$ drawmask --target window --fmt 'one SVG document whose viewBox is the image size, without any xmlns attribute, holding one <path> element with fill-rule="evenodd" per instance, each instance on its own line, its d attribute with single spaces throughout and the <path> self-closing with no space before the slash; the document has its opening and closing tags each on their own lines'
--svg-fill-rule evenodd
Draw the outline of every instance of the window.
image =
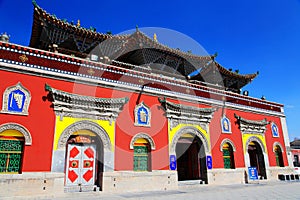
<svg viewBox="0 0 300 200">
<path fill-rule="evenodd" d="M 0 173 L 21 173 L 22 154 L 23 150 L 24 142 L 22 139 L 9 139 L 2 137 L 0 137 Z"/>
<path fill-rule="evenodd" d="M 294 167 L 299 167 L 299 159 L 298 155 L 294 155 L 294 163 L 293 161 Z"/>
<path fill-rule="evenodd" d="M 222 148 L 223 153 L 224 167 L 226 169 L 233 169 L 235 168 L 234 159 L 233 151 L 232 147 L 229 143 L 225 143 Z"/>
</svg>

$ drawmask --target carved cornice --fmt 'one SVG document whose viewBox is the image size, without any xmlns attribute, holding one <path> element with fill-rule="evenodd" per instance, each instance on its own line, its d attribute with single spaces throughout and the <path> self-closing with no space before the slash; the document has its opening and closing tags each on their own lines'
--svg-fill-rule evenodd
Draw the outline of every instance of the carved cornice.
<svg viewBox="0 0 300 200">
<path fill-rule="evenodd" d="M 170 120 L 171 126 L 171 128 L 177 126 L 179 123 L 194 124 L 202 126 L 204 129 L 205 125 L 205 124 L 209 124 L 213 116 L 213 114 L 216 109 L 217 108 L 200 108 L 192 106 L 187 106 L 170 102 L 165 99 L 167 98 L 158 98 L 159 101 L 166 112 L 166 117 Z"/>
<path fill-rule="evenodd" d="M 236 118 L 239 125 L 239 127 L 242 133 L 251 133 L 264 134 L 266 130 L 266 124 L 267 126 L 270 122 L 267 121 L 266 118 L 262 120 L 249 120 L 241 117 L 236 114 L 234 114 L 235 118 Z"/>
<path fill-rule="evenodd" d="M 66 116 L 86 118 L 97 119 L 102 119 L 112 121 L 116 119 L 121 111 L 122 111 L 123 107 L 129 100 L 127 97 L 123 98 L 101 98 L 86 96 L 75 94 L 70 93 L 63 91 L 55 89 L 46 84 L 44 89 L 49 92 L 48 99 L 53 102 L 54 110 L 56 114 L 62 117 Z"/>
</svg>

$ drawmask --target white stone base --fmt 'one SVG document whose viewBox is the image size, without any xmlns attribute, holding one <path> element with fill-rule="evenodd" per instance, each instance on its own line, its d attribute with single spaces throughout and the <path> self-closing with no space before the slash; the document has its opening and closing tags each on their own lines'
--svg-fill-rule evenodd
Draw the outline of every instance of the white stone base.
<svg viewBox="0 0 300 200">
<path fill-rule="evenodd" d="M 167 190 L 171 190 L 178 189 L 177 171 L 160 170 L 160 171 L 145 172 L 123 171 L 108 172 L 104 172 L 103 179 L 103 192 L 123 192 L 144 191 Z"/>
<path fill-rule="evenodd" d="M 28 173 L 29 172 L 21 174 L 0 174 L 0 200 L 4 197 L 23 196 L 39 195 L 40 196 L 50 196 L 62 194 L 65 192 L 75 192 L 72 188 L 67 188 L 64 185 L 64 173 L 42 172 L 34 172 Z M 146 172 L 124 171 L 104 172 L 103 177 L 103 192 L 115 193 L 122 192 L 151 191 L 168 190 L 174 190 L 178 189 L 178 182 L 177 171 L 161 170 L 156 170 L 158 171 Z M 208 177 L 208 185 L 215 185 L 244 184 L 247 173 L 246 168 L 238 168 L 236 169 L 213 169 L 207 171 Z M 293 174 L 293 168 L 287 167 L 271 167 L 267 169 L 267 181 L 278 180 L 278 174 Z M 98 187 L 94 186 L 90 188 L 81 188 L 81 191 L 99 191 Z M 79 188 L 76 192 L 80 191 Z"/>
<path fill-rule="evenodd" d="M 294 172 L 294 168 L 288 167 L 269 167 L 267 170 L 268 174 L 267 172 L 267 179 L 270 180 L 278 180 L 278 175 L 281 174 L 295 174 Z"/>
<path fill-rule="evenodd" d="M 25 172 L 21 174 L 0 174 L 0 199 L 2 199 L 1 197 L 25 196 L 37 195 L 41 195 L 50 196 L 54 194 L 62 194 L 64 191 L 64 173 L 37 172 Z"/>
<path fill-rule="evenodd" d="M 209 170 L 207 171 L 208 177 L 208 184 L 224 185 L 233 184 L 241 184 L 245 183 L 245 168 L 238 168 L 236 169 L 215 169 Z"/>
</svg>

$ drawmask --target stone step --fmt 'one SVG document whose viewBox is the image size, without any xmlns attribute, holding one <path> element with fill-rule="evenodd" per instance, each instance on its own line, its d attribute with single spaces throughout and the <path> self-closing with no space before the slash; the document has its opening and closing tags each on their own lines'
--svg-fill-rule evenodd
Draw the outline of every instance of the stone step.
<svg viewBox="0 0 300 200">
<path fill-rule="evenodd" d="M 64 188 L 64 192 L 68 193 L 71 192 L 86 192 L 99 191 L 99 187 L 98 187 L 95 185 L 84 185 L 82 186 L 65 186 Z"/>
<path fill-rule="evenodd" d="M 181 187 L 190 187 L 197 186 L 205 184 L 205 181 L 201 180 L 186 180 L 184 181 L 178 181 L 178 186 Z"/>
</svg>

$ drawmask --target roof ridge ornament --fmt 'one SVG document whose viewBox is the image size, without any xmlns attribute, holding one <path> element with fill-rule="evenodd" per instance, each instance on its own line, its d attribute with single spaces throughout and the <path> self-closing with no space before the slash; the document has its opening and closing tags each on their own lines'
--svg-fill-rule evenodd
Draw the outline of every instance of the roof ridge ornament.
<svg viewBox="0 0 300 200">
<path fill-rule="evenodd" d="M 154 42 L 158 42 L 157 38 L 157 34 L 155 33 L 154 32 L 153 37 Z"/>
<path fill-rule="evenodd" d="M 39 7 L 36 1 L 37 0 L 32 0 L 32 4 L 36 7 Z"/>
<path fill-rule="evenodd" d="M 9 43 L 10 35 L 9 35 L 5 32 L 1 34 L 0 37 L 0 41 L 3 42 Z"/>
</svg>

